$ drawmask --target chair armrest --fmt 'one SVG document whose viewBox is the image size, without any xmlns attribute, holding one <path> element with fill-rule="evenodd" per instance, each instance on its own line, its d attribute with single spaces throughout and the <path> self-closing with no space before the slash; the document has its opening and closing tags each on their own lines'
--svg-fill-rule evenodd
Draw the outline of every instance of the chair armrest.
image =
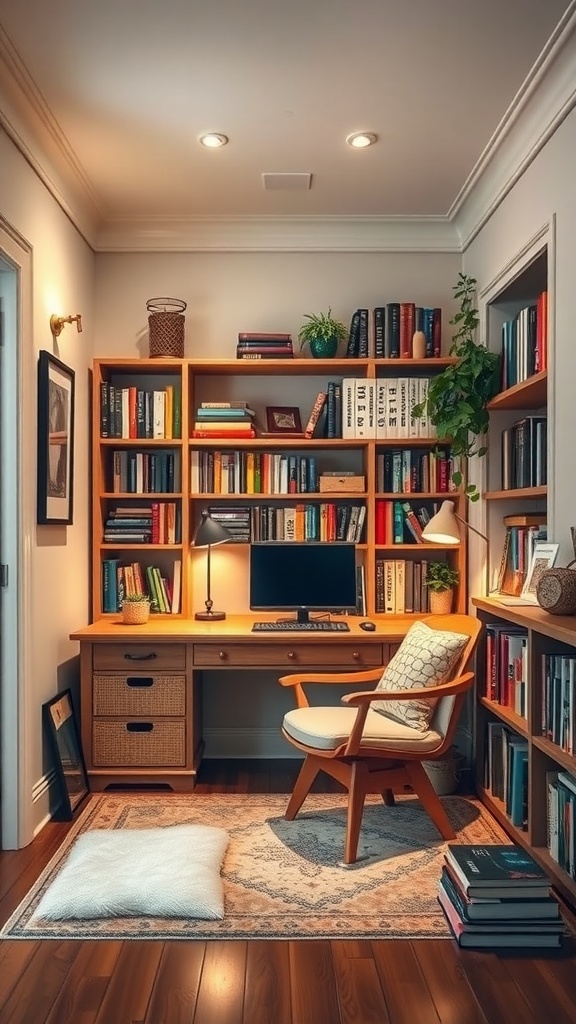
<svg viewBox="0 0 576 1024">
<path fill-rule="evenodd" d="M 447 696 L 464 691 L 470 687 L 474 678 L 474 672 L 467 672 L 462 675 L 437 686 L 398 691 L 394 690 L 376 690 L 355 692 L 342 696 L 341 701 L 348 704 L 360 706 L 378 700 L 406 700 L 426 698 L 433 698 Z"/>
<path fill-rule="evenodd" d="M 312 673 L 308 672 L 285 675 L 279 678 L 280 685 L 294 688 L 298 708 L 309 706 L 309 702 L 303 689 L 303 684 L 314 683 L 324 683 L 337 684 L 346 683 L 359 684 L 379 681 L 386 666 L 381 666 L 366 670 L 340 673 L 336 671 Z"/>
<path fill-rule="evenodd" d="M 344 753 L 348 756 L 356 756 L 362 741 L 362 735 L 367 715 L 371 702 L 380 699 L 389 700 L 394 699 L 407 700 L 417 698 L 428 698 L 440 696 L 445 696 L 466 691 L 472 684 L 474 677 L 474 672 L 467 672 L 455 679 L 434 687 L 422 688 L 399 691 L 362 691 L 357 693 L 347 694 L 342 697 L 342 702 L 357 706 L 357 712 Z"/>
</svg>

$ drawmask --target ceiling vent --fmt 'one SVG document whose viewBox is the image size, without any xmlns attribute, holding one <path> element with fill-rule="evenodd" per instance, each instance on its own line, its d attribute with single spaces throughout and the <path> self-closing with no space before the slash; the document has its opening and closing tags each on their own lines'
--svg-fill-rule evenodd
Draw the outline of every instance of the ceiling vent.
<svg viewBox="0 0 576 1024">
<path fill-rule="evenodd" d="M 312 173 L 281 173 L 269 172 L 262 174 L 262 181 L 264 190 L 293 190 L 301 191 L 310 189 L 311 185 Z"/>
</svg>

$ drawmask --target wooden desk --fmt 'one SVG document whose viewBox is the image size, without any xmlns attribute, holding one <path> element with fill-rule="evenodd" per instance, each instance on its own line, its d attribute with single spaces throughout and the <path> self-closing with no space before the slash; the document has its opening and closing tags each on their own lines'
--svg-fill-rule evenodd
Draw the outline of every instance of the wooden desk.
<svg viewBox="0 0 576 1024">
<path fill-rule="evenodd" d="M 143 626 L 129 626 L 113 618 L 102 619 L 69 635 L 80 643 L 81 675 L 81 725 L 83 750 L 92 790 L 102 790 L 111 785 L 163 784 L 177 791 L 192 791 L 202 754 L 201 682 L 202 670 L 243 669 L 274 670 L 281 674 L 295 668 L 332 669 L 336 672 L 385 665 L 412 623 L 414 617 L 375 618 L 376 632 L 360 631 L 357 618 L 349 618 L 350 633 L 299 632 L 251 633 L 253 622 L 275 617 L 243 615 L 212 623 L 178 618 L 152 619 Z"/>
</svg>

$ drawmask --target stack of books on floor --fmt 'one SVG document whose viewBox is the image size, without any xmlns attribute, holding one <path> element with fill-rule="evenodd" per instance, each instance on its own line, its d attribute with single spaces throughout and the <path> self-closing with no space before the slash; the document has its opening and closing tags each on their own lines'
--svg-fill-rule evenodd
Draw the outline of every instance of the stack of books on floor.
<svg viewBox="0 0 576 1024">
<path fill-rule="evenodd" d="M 565 930 L 558 903 L 550 891 L 550 879 L 529 853 L 515 845 L 468 845 L 448 844 L 439 887 L 438 899 L 459 946 L 471 948 L 520 947 L 559 947 Z"/>
</svg>

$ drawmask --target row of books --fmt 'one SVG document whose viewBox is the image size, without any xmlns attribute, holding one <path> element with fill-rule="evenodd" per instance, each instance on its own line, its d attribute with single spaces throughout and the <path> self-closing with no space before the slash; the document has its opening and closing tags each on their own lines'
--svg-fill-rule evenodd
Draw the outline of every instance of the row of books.
<svg viewBox="0 0 576 1024">
<path fill-rule="evenodd" d="M 348 358 L 360 357 L 391 358 L 411 358 L 414 331 L 422 331 L 426 339 L 426 357 L 441 357 L 442 311 L 438 306 L 433 308 L 418 306 L 412 302 L 390 302 L 370 310 L 364 307 L 357 309 L 352 315 L 346 354 Z"/>
<path fill-rule="evenodd" d="M 191 452 L 191 494 L 211 493 L 234 494 L 283 494 L 319 492 L 319 473 L 317 457 L 264 452 L 204 450 Z"/>
<path fill-rule="evenodd" d="M 375 542 L 377 546 L 412 543 L 417 544 L 424 543 L 422 532 L 424 528 L 438 509 L 436 502 L 430 502 L 426 505 L 412 506 L 411 502 L 396 501 L 385 499 L 380 499 L 376 501 L 375 520 Z"/>
<path fill-rule="evenodd" d="M 420 613 L 429 611 L 429 592 L 426 582 L 429 561 L 413 561 L 409 559 L 376 559 L 376 612 L 390 614 Z"/>
<path fill-rule="evenodd" d="M 181 507 L 179 503 L 169 501 L 163 502 L 156 501 L 141 507 L 119 506 L 108 511 L 104 524 L 103 542 L 109 544 L 179 544 L 181 540 Z"/>
<path fill-rule="evenodd" d="M 152 452 L 128 450 L 114 450 L 112 457 L 112 485 L 111 489 L 113 493 L 173 493 L 180 490 L 179 463 L 174 452 L 156 450 Z"/>
<path fill-rule="evenodd" d="M 546 772 L 546 778 L 548 802 L 547 811 L 547 839 L 550 856 L 567 872 L 572 879 L 576 879 L 576 778 L 566 770 Z"/>
<path fill-rule="evenodd" d="M 542 677 L 541 704 L 540 710 L 542 734 L 572 756 L 576 753 L 576 655 L 554 654 L 543 654 L 541 660 Z"/>
<path fill-rule="evenodd" d="M 528 642 L 526 629 L 499 622 L 486 624 L 486 674 L 484 691 L 486 698 L 503 706 L 511 708 L 522 717 L 527 716 L 527 662 Z"/>
<path fill-rule="evenodd" d="M 531 487 L 544 486 L 547 482 L 547 421 L 545 416 L 527 416 L 502 431 L 501 439 L 502 459 L 502 490 Z"/>
<path fill-rule="evenodd" d="M 180 390 L 171 384 L 162 389 L 145 389 L 134 386 L 121 387 L 106 381 L 100 384 L 100 434 L 101 438 L 144 439 L 169 439 L 181 437 L 181 397 Z"/>
<path fill-rule="evenodd" d="M 528 826 L 528 741 L 513 730 L 496 721 L 489 721 L 487 725 L 485 760 L 485 783 L 492 796 L 502 802 L 506 813 L 512 824 L 520 830 L 526 830 Z"/>
<path fill-rule="evenodd" d="M 143 566 L 140 562 L 123 562 L 117 558 L 109 558 L 102 561 L 102 613 L 115 613 L 120 611 L 125 596 L 147 596 L 150 601 L 151 612 L 176 614 L 180 613 L 181 591 L 181 560 L 174 560 L 172 577 L 163 574 L 159 567 L 152 565 Z"/>
<path fill-rule="evenodd" d="M 560 947 L 565 929 L 558 902 L 552 894 L 550 878 L 529 853 L 516 845 L 489 844 L 472 846 L 449 843 L 444 858 L 438 893 L 438 899 L 454 937 L 460 946 L 471 948 L 524 947 Z"/>
<path fill-rule="evenodd" d="M 390 438 L 434 438 L 437 431 L 427 415 L 417 418 L 412 417 L 411 412 L 418 404 L 426 402 L 431 377 L 404 376 L 397 378 L 380 378 L 373 380 L 362 378 L 344 378 L 342 382 L 342 437 L 349 438 L 385 439 Z"/>
<path fill-rule="evenodd" d="M 388 449 L 377 456 L 376 472 L 377 490 L 381 492 L 404 494 L 415 492 L 448 492 L 451 488 L 451 479 L 454 461 L 450 458 L 449 449 L 438 448 L 433 451 L 423 451 L 419 449 L 401 448 L 403 449 Z"/>
<path fill-rule="evenodd" d="M 501 390 L 505 390 L 527 379 L 533 375 L 547 369 L 548 354 L 547 333 L 547 292 L 543 291 L 538 297 L 536 302 L 521 309 L 515 317 L 502 324 L 502 371 Z"/>
<path fill-rule="evenodd" d="M 292 338 L 289 333 L 275 332 L 268 333 L 264 332 L 238 332 L 236 356 L 240 359 L 293 358 L 293 349 Z"/>
<path fill-rule="evenodd" d="M 502 594 L 517 595 L 521 593 L 531 561 L 532 555 L 536 542 L 547 540 L 547 530 L 546 517 L 544 513 L 528 514 L 504 517 L 505 532 L 497 583 L 497 591 Z"/>
<path fill-rule="evenodd" d="M 318 504 L 299 504 L 292 507 L 279 507 L 265 505 L 212 507 L 209 514 L 229 531 L 234 542 L 239 543 L 270 541 L 345 541 L 351 543 L 360 543 L 363 535 L 366 512 L 365 506 L 330 502 Z"/>
</svg>

